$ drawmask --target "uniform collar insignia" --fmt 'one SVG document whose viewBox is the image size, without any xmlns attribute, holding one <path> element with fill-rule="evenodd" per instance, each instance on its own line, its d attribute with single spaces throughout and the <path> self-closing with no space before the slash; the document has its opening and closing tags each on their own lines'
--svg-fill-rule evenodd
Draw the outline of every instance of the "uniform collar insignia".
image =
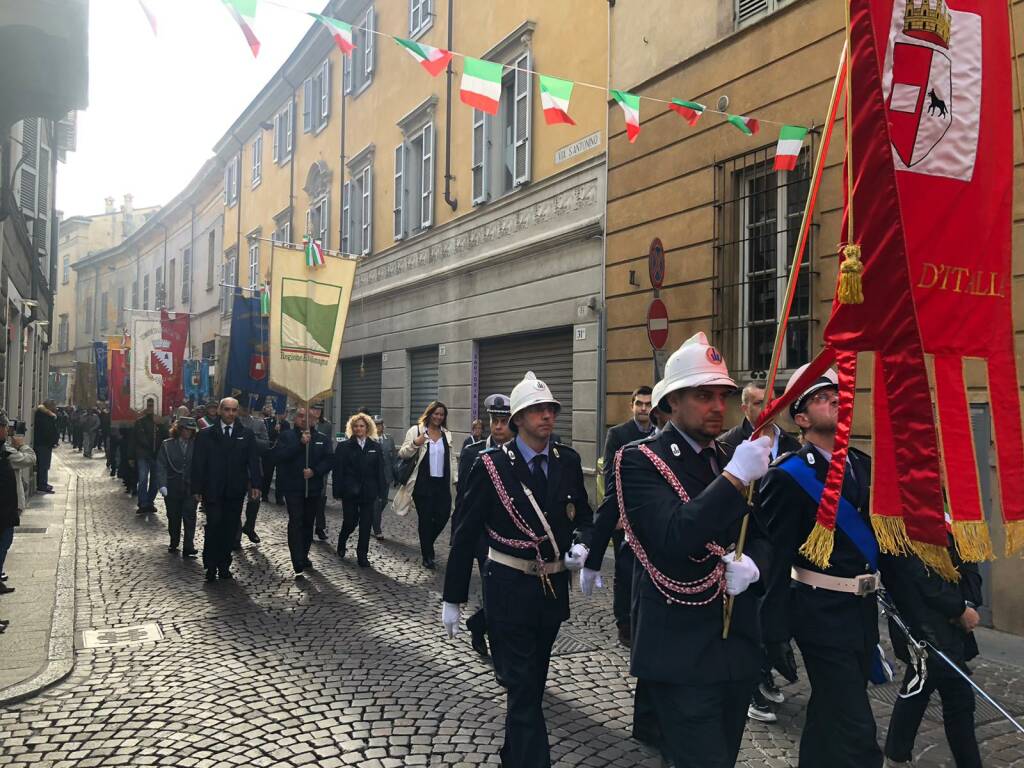
<svg viewBox="0 0 1024 768">
<path fill-rule="evenodd" d="M 677 458 L 681 456 L 681 451 L 678 444 L 673 442 L 670 447 L 672 454 Z"/>
<path fill-rule="evenodd" d="M 815 463 L 815 457 L 813 451 L 811 451 L 806 454 L 807 463 L 813 466 Z"/>
<path fill-rule="evenodd" d="M 554 455 L 555 459 L 560 458 L 559 453 L 557 447 L 553 446 L 551 448 L 551 453 Z"/>
</svg>

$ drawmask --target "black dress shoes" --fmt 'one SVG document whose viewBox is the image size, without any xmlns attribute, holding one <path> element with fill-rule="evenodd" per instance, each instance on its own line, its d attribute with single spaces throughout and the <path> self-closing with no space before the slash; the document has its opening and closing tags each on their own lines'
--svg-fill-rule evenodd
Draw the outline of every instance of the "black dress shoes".
<svg viewBox="0 0 1024 768">
<path fill-rule="evenodd" d="M 365 557 L 358 557 L 358 566 L 363 568 L 367 568 L 371 567 L 370 561 Z"/>
<path fill-rule="evenodd" d="M 423 566 L 427 569 L 431 570 L 435 570 L 436 564 L 434 560 L 430 558 L 423 558 Z"/>
<path fill-rule="evenodd" d="M 220 580 L 233 580 L 234 576 L 230 570 L 225 569 L 221 569 L 218 573 Z"/>
<path fill-rule="evenodd" d="M 261 540 L 253 528 L 243 527 L 241 532 L 244 533 L 252 543 L 260 543 Z"/>
<path fill-rule="evenodd" d="M 215 569 L 207 569 L 205 574 L 205 578 L 206 582 L 215 582 L 217 578 L 217 574 Z"/>
<path fill-rule="evenodd" d="M 168 552 L 171 553 L 176 553 L 178 549 L 177 545 L 172 544 L 168 546 Z"/>
<path fill-rule="evenodd" d="M 11 587 L 1 582 L 0 583 L 0 594 L 7 594 L 12 593 L 16 591 L 14 587 Z"/>
<path fill-rule="evenodd" d="M 193 549 L 184 549 L 182 552 L 183 559 L 196 559 L 198 554 L 197 550 Z"/>
<path fill-rule="evenodd" d="M 327 540 L 327 533 L 325 529 L 318 529 L 314 532 L 319 540 L 323 541 Z"/>
<path fill-rule="evenodd" d="M 489 650 L 484 631 L 471 631 L 471 644 L 473 648 L 482 658 L 489 658 Z"/>
</svg>

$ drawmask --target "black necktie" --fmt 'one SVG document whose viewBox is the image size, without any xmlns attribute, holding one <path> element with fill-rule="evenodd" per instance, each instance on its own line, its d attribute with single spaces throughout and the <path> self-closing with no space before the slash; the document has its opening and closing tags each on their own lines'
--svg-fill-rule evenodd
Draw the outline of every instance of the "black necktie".
<svg viewBox="0 0 1024 768">
<path fill-rule="evenodd" d="M 230 439 L 231 435 L 231 426 L 229 425 L 225 427 L 224 434 L 226 439 Z"/>
<path fill-rule="evenodd" d="M 714 449 L 710 447 L 704 449 L 700 452 L 700 456 L 711 472 L 712 475 L 717 475 L 717 461 Z"/>
<path fill-rule="evenodd" d="M 534 488 L 538 496 L 538 502 L 542 507 L 547 494 L 547 477 L 544 471 L 545 462 L 547 458 L 545 454 L 538 454 L 531 459 L 532 468 L 531 475 L 533 480 Z"/>
</svg>

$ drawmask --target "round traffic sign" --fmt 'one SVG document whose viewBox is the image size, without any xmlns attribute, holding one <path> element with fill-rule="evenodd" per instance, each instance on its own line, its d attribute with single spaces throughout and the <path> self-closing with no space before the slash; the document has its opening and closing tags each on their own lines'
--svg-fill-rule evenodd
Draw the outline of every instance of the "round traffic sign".
<svg viewBox="0 0 1024 768">
<path fill-rule="evenodd" d="M 662 300 L 654 298 L 649 306 L 647 317 L 647 334 L 652 347 L 657 350 L 663 348 L 668 339 L 668 314 L 666 306 Z"/>
<path fill-rule="evenodd" d="M 652 286 L 657 289 L 661 288 L 664 280 L 666 267 L 664 249 L 660 238 L 654 238 L 649 249 L 649 274 Z"/>
</svg>

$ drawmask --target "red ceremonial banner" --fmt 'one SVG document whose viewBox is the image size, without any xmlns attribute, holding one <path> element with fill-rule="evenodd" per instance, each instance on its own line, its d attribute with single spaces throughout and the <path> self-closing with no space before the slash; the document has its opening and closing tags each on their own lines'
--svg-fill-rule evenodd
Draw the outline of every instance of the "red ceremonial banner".
<svg viewBox="0 0 1024 768">
<path fill-rule="evenodd" d="M 184 358 L 189 329 L 188 314 L 172 314 L 162 309 L 161 314 L 161 327 L 162 349 L 153 351 L 153 372 L 163 375 L 163 415 L 171 415 L 175 407 L 184 402 L 183 376 Z"/>
<path fill-rule="evenodd" d="M 110 349 L 109 354 L 109 387 L 111 418 L 112 422 L 132 423 L 137 416 L 131 409 L 128 356 L 131 352 L 126 349 Z"/>
</svg>

